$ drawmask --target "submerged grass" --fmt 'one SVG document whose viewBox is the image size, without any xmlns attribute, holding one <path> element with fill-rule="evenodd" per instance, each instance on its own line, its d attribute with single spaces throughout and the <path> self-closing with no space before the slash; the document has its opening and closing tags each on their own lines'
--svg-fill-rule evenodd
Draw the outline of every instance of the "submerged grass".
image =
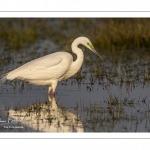
<svg viewBox="0 0 150 150">
<path fill-rule="evenodd" d="M 111 132 L 115 131 L 120 132 L 126 131 L 127 132 L 139 132 L 140 130 L 137 126 L 138 123 L 139 127 L 141 122 L 145 123 L 144 120 L 145 119 L 147 120 L 146 122 L 145 129 L 144 126 L 141 130 L 141 132 L 145 130 L 149 131 L 149 127 L 147 128 L 147 122 L 150 119 L 148 118 L 150 110 L 149 109 L 149 102 L 146 101 L 147 97 L 143 98 L 144 99 L 139 98 L 138 100 L 127 98 L 128 97 L 123 98 L 123 99 L 115 95 L 111 94 L 105 98 L 105 99 L 93 104 L 94 103 L 90 103 L 88 107 L 84 106 L 83 103 L 79 104 L 77 104 L 77 109 L 75 109 L 75 114 L 76 114 L 81 117 L 79 119 L 82 121 L 85 128 L 85 131 L 92 132 Z"/>
<path fill-rule="evenodd" d="M 22 106 L 20 102 L 13 109 L 4 107 L 3 109 L 6 113 L 8 117 L 16 119 L 21 123 L 25 125 L 27 124 L 32 127 L 34 127 L 34 131 L 51 131 L 51 127 L 55 127 L 57 133 L 60 129 L 61 132 L 67 132 L 72 130 L 63 130 L 65 126 L 69 126 L 82 128 L 84 132 L 115 132 L 113 131 L 122 132 L 124 131 L 129 132 L 150 131 L 150 129 L 148 125 L 150 112 L 149 103 L 147 100 L 147 97 L 137 100 L 125 97 L 123 99 L 115 95 L 111 94 L 104 99 L 98 102 L 94 103 L 89 102 L 89 106 L 85 106 L 84 100 L 80 100 L 80 102 L 76 103 L 76 107 L 62 107 L 59 102 L 54 100 L 50 101 L 42 102 L 41 104 L 40 100 L 36 100 L 38 101 L 32 105 Z M 141 129 L 136 125 L 140 126 L 141 122 L 146 125 Z M 0 129 L 0 131 L 4 131 L 3 130 Z M 146 123 L 145 121 L 146 118 Z M 0 126 L 1 128 L 1 123 Z"/>
</svg>

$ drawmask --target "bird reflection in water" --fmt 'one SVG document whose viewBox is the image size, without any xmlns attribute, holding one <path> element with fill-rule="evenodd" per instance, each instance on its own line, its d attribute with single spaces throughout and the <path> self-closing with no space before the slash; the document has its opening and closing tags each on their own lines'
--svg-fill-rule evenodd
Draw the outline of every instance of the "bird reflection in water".
<svg viewBox="0 0 150 150">
<path fill-rule="evenodd" d="M 84 130 L 83 126 L 81 122 L 76 115 L 69 111 L 63 108 L 61 108 L 57 105 L 55 97 L 53 97 L 51 98 L 49 94 L 48 97 L 48 101 L 44 103 L 37 103 L 22 109 L 16 110 L 9 110 L 9 117 L 19 121 L 20 122 L 24 125 L 34 129 L 35 131 L 48 132 L 84 132 Z"/>
</svg>

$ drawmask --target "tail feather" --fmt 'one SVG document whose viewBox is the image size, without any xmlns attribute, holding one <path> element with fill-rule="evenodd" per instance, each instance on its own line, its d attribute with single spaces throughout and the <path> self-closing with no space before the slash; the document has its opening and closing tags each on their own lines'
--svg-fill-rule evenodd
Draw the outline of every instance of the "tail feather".
<svg viewBox="0 0 150 150">
<path fill-rule="evenodd" d="M 7 74 L 6 74 L 2 76 L 0 78 L 0 87 L 7 79 Z"/>
</svg>

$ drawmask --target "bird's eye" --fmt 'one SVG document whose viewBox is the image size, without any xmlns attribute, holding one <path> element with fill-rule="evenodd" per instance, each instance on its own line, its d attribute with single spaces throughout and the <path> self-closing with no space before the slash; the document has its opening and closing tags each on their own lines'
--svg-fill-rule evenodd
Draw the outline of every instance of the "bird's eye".
<svg viewBox="0 0 150 150">
<path fill-rule="evenodd" d="M 88 46 L 90 46 L 90 43 L 87 43 Z"/>
<path fill-rule="evenodd" d="M 86 44 L 92 49 L 94 49 L 93 45 L 89 43 Z"/>
</svg>

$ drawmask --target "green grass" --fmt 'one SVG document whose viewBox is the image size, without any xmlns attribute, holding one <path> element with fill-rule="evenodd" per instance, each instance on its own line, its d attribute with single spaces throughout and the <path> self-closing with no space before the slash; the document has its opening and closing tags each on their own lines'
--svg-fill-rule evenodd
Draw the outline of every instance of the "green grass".
<svg viewBox="0 0 150 150">
<path fill-rule="evenodd" d="M 1 17 L 0 22 L 0 39 L 1 43 L 4 43 L 5 47 L 9 49 L 18 49 L 27 46 L 32 45 L 35 41 L 47 38 L 58 41 L 57 42 L 61 45 L 68 43 L 69 45 L 75 37 L 83 35 L 89 37 L 96 48 L 115 50 L 117 49 L 122 50 L 130 48 L 150 48 L 150 18 L 105 18 L 107 19 L 101 18 L 63 18 L 59 18 L 55 19 L 47 18 L 8 18 L 2 19 Z M 54 22 L 54 24 L 51 23 Z"/>
<path fill-rule="evenodd" d="M 33 44 L 38 41 L 43 40 L 47 38 L 51 39 L 51 37 L 53 37 L 56 33 L 56 38 L 54 39 L 58 40 L 57 37 L 58 35 L 59 37 L 61 33 L 54 31 L 52 27 L 48 25 L 48 23 L 47 19 L 27 19 L 25 18 L 21 19 L 17 18 L 19 19 L 0 19 L 0 38 L 1 44 L 4 48 L 6 50 L 13 51 L 11 50 L 15 51 L 19 49 L 23 49 L 23 48 L 31 46 Z"/>
</svg>

